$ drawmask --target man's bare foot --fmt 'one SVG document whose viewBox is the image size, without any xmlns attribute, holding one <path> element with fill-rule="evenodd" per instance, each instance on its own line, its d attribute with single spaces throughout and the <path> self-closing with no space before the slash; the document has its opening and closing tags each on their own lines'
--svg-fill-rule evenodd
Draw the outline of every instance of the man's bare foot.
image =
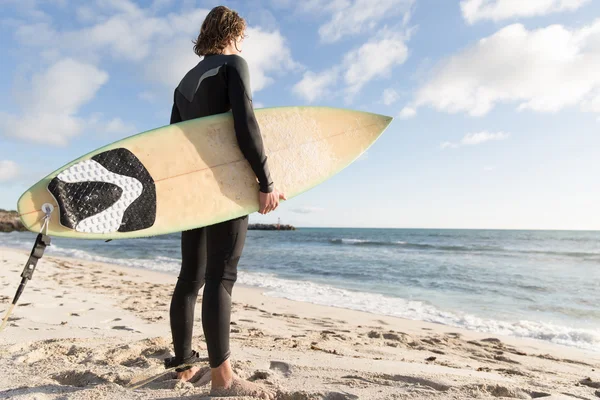
<svg viewBox="0 0 600 400">
<path fill-rule="evenodd" d="M 177 379 L 185 382 L 189 381 L 200 371 L 200 367 L 198 366 L 192 366 L 184 371 L 180 372 L 177 373 Z"/>
<path fill-rule="evenodd" d="M 247 396 L 265 400 L 275 400 L 275 393 L 261 385 L 244 380 L 234 375 L 231 383 L 223 387 L 217 387 L 213 385 L 209 396 L 221 397 L 242 396 Z"/>
</svg>

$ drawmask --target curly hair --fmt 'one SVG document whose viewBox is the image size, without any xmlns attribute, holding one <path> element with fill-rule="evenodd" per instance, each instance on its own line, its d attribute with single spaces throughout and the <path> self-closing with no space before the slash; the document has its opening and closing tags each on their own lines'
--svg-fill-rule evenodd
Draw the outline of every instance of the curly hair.
<svg viewBox="0 0 600 400">
<path fill-rule="evenodd" d="M 198 38 L 194 42 L 194 52 L 199 56 L 203 56 L 209 54 L 220 54 L 223 50 L 230 42 L 243 34 L 246 28 L 246 21 L 236 12 L 224 6 L 217 6 L 210 11 L 203 22 Z"/>
</svg>

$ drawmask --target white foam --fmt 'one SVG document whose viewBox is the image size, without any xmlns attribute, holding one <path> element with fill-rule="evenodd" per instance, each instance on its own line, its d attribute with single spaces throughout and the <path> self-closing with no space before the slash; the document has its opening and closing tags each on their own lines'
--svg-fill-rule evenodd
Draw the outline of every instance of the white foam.
<svg viewBox="0 0 600 400">
<path fill-rule="evenodd" d="M 360 243 L 369 243 L 372 241 L 360 239 L 341 239 L 340 241 L 343 243 L 351 244 Z"/>
<path fill-rule="evenodd" d="M 266 289 L 265 295 L 329 306 L 351 309 L 370 313 L 443 324 L 487 333 L 513 336 L 543 340 L 559 344 L 594 350 L 598 350 L 600 346 L 600 330 L 579 329 L 539 322 L 526 321 L 508 322 L 481 318 L 468 314 L 445 311 L 419 301 L 414 301 L 377 294 L 351 291 L 305 281 L 294 281 L 282 279 L 269 274 L 239 272 L 237 282 Z"/>
<path fill-rule="evenodd" d="M 91 254 L 83 250 L 76 249 L 62 248 L 53 244 L 47 248 L 47 253 L 59 256 L 65 256 L 83 260 L 122 265 L 128 267 L 155 270 L 153 271 L 175 273 L 179 270 L 181 263 L 179 259 L 161 256 L 157 256 L 151 259 L 135 258 L 114 258 Z"/>
<path fill-rule="evenodd" d="M 328 306 L 350 309 L 367 312 L 378 315 L 385 315 L 437 323 L 493 334 L 508 335 L 543 340 L 559 344 L 598 351 L 600 347 L 600 329 L 580 329 L 553 324 L 523 320 L 511 322 L 482 318 L 468 314 L 442 310 L 426 303 L 370 293 L 352 291 L 306 281 L 296 281 L 279 278 L 271 274 L 248 272 L 241 270 L 238 275 L 238 283 L 265 289 L 266 295 Z M 47 250 L 48 254 L 54 254 L 92 261 L 117 264 L 129 267 L 146 269 L 177 274 L 180 267 L 180 260 L 171 257 L 159 256 L 152 259 L 135 259 L 113 258 L 90 254 L 83 250 L 62 248 L 52 244 Z M 21 248 L 30 247 L 31 243 L 15 235 L 6 241 L 1 244 Z"/>
<path fill-rule="evenodd" d="M 331 239 L 330 242 L 332 243 L 353 245 L 351 244 L 363 244 L 386 245 L 404 245 L 408 243 L 404 241 L 392 241 L 388 242 L 384 241 L 378 241 L 362 239 L 350 238 L 343 238 L 341 239 Z"/>
</svg>

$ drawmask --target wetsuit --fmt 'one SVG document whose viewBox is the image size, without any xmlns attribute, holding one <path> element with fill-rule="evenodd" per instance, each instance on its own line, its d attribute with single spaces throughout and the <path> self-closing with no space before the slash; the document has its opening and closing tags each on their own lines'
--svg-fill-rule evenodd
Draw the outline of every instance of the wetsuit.
<svg viewBox="0 0 600 400">
<path fill-rule="evenodd" d="M 214 225 L 182 232 L 181 239 L 182 262 L 181 269 L 173 295 L 170 310 L 170 319 L 175 355 L 174 362 L 177 366 L 193 357 L 191 346 L 196 298 L 200 289 L 204 285 L 202 304 L 202 323 L 208 351 L 210 366 L 215 369 L 229 357 L 229 338 L 232 289 L 237 277 L 237 266 L 245 241 L 249 216 L 239 218 Z M 235 131 L 240 149 L 258 178 L 260 192 L 269 193 L 273 188 L 259 127 L 254 115 L 247 62 L 238 55 L 208 55 L 185 75 L 175 90 L 171 119 L 171 124 L 187 120 L 232 111 Z"/>
</svg>

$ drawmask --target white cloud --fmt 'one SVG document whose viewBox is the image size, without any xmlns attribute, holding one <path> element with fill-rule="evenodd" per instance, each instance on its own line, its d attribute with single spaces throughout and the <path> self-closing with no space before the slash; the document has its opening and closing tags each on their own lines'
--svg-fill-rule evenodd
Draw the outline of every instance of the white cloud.
<svg viewBox="0 0 600 400">
<path fill-rule="evenodd" d="M 138 94 L 138 98 L 142 100 L 146 101 L 150 103 L 154 103 L 157 99 L 158 98 L 157 94 L 151 91 L 147 90 L 142 92 L 141 92 Z"/>
<path fill-rule="evenodd" d="M 429 80 L 416 93 L 413 108 L 428 105 L 438 110 L 451 113 L 466 112 L 473 116 L 483 116 L 500 103 L 516 103 L 518 110 L 531 110 L 539 112 L 556 112 L 567 107 L 579 106 L 583 111 L 600 112 L 600 19 L 590 26 L 571 30 L 559 25 L 555 25 L 535 30 L 528 30 L 521 24 L 509 25 L 491 36 L 480 40 L 477 44 L 440 63 Z"/>
<path fill-rule="evenodd" d="M 279 9 L 285 9 L 291 7 L 292 3 L 293 5 L 293 0 L 271 0 L 271 4 L 274 8 Z"/>
<path fill-rule="evenodd" d="M 47 20 L 17 25 L 14 36 L 20 43 L 39 50 L 41 55 L 36 60 L 53 65 L 44 74 L 35 76 L 30 83 L 31 90 L 17 90 L 30 96 L 21 101 L 23 111 L 22 116 L 0 112 L 0 132 L 28 140 L 56 145 L 66 145 L 70 139 L 86 129 L 114 135 L 124 135 L 135 133 L 135 126 L 117 118 L 105 120 L 96 115 L 87 118 L 79 116 L 79 109 L 93 98 L 99 89 L 108 79 L 108 74 L 99 67 L 108 59 L 127 62 L 138 68 L 140 76 L 155 86 L 138 94 L 139 98 L 151 102 L 169 95 L 187 71 L 200 60 L 194 53 L 192 40 L 195 39 L 208 10 L 192 8 L 179 13 L 154 16 L 155 11 L 169 4 L 170 0 L 155 0 L 151 9 L 142 8 L 128 0 L 98 0 L 77 8 L 76 16 L 80 22 L 91 24 L 80 29 L 61 30 Z M 275 78 L 285 73 L 298 70 L 301 66 L 293 60 L 286 40 L 278 30 L 265 30 L 258 27 L 249 27 L 243 54 L 249 65 L 253 92 L 261 90 L 274 82 Z"/>
<path fill-rule="evenodd" d="M 129 123 L 125 123 L 122 119 L 118 118 L 114 118 L 108 122 L 105 129 L 107 133 L 123 135 L 129 135 L 135 133 L 135 126 Z"/>
<path fill-rule="evenodd" d="M 131 123 L 126 123 L 120 118 L 113 118 L 110 120 L 105 120 L 102 113 L 94 113 L 90 118 L 86 120 L 86 129 L 100 134 L 106 134 L 114 136 L 120 136 L 125 137 L 137 133 L 135 125 Z"/>
<path fill-rule="evenodd" d="M 330 94 L 333 86 L 337 83 L 339 72 L 337 67 L 317 73 L 310 71 L 305 72 L 301 81 L 298 82 L 293 88 L 294 93 L 311 103 Z"/>
<path fill-rule="evenodd" d="M 273 74 L 281 74 L 287 71 L 291 71 L 300 69 L 301 65 L 294 61 L 286 40 L 278 30 L 270 31 L 266 31 L 258 27 L 249 27 L 247 30 L 248 37 L 244 42 L 243 52 L 242 55 L 247 62 L 250 70 L 251 82 L 253 93 L 261 90 L 274 82 Z"/>
<path fill-rule="evenodd" d="M 399 95 L 396 90 L 395 90 L 391 88 L 386 88 L 383 93 L 382 100 L 383 104 L 388 105 L 388 106 L 394 103 L 399 99 Z"/>
<path fill-rule="evenodd" d="M 298 208 L 290 209 L 291 212 L 302 214 L 307 214 L 320 212 L 324 211 L 324 209 L 319 207 L 302 207 Z"/>
<path fill-rule="evenodd" d="M 5 182 L 15 179 L 19 174 L 19 168 L 17 164 L 13 161 L 9 160 L 0 160 L 0 182 Z"/>
<path fill-rule="evenodd" d="M 415 116 L 417 113 L 416 109 L 407 106 L 403 108 L 399 115 L 401 119 L 409 119 Z"/>
<path fill-rule="evenodd" d="M 88 5 L 84 5 L 84 6 L 77 7 L 75 11 L 78 21 L 82 23 L 89 23 L 94 22 L 98 20 L 98 17 L 94 9 Z"/>
<path fill-rule="evenodd" d="M 27 95 L 19 99 L 23 113 L 18 116 L 6 113 L 0 113 L 0 131 L 6 135 L 12 136 L 36 142 L 57 145 L 65 145 L 69 139 L 79 134 L 87 122 L 77 115 L 80 108 L 94 98 L 97 92 L 108 80 L 108 74 L 92 65 L 87 64 L 71 59 L 64 59 L 54 64 L 43 73 L 34 75 L 26 91 Z"/>
<path fill-rule="evenodd" d="M 262 102 L 254 101 L 253 102 L 253 108 L 257 109 L 262 108 L 264 108 L 265 107 L 263 103 Z"/>
<path fill-rule="evenodd" d="M 470 146 L 482 144 L 491 141 L 498 141 L 507 139 L 510 135 L 502 132 L 494 133 L 490 133 L 485 131 L 483 132 L 466 134 L 461 141 L 457 143 L 447 142 L 442 143 L 441 146 L 443 148 L 456 148 L 464 146 Z"/>
<path fill-rule="evenodd" d="M 107 56 L 139 65 L 148 81 L 158 83 L 171 89 L 177 85 L 186 72 L 201 60 L 194 54 L 192 40 L 196 38 L 200 27 L 209 9 L 194 9 L 179 13 L 170 13 L 162 17 L 156 17 L 147 9 L 143 9 L 128 1 L 114 0 L 98 0 L 96 7 L 86 6 L 78 10 L 78 14 L 81 19 L 91 22 L 94 15 L 100 15 L 94 25 L 77 30 L 60 32 L 50 25 L 45 23 L 20 26 L 16 32 L 16 37 L 21 43 L 46 49 L 59 49 L 62 54 L 68 54 L 95 64 L 99 63 Z M 260 27 L 249 27 L 247 32 L 249 36 L 245 41 L 242 55 L 248 61 L 253 91 L 260 91 L 274 82 L 275 76 L 298 69 L 302 66 L 293 60 L 287 41 L 278 30 L 266 30 Z M 154 5 L 158 7 L 167 1 L 158 1 Z"/>
<path fill-rule="evenodd" d="M 401 34 L 384 28 L 377 36 L 366 43 L 359 48 L 351 51 L 344 56 L 343 67 L 346 71 L 344 75 L 345 81 L 347 85 L 347 92 L 351 95 L 358 93 L 366 83 L 378 77 L 388 77 L 393 67 L 404 63 L 408 56 L 408 49 Z"/>
<path fill-rule="evenodd" d="M 163 87 L 170 89 L 168 93 L 172 100 L 173 91 L 186 73 L 200 61 L 199 57 L 193 52 L 190 40 L 183 38 L 180 38 L 169 41 L 161 42 L 154 45 L 155 50 L 161 57 L 151 57 L 140 63 L 144 71 L 144 75 L 147 81 L 157 83 Z"/>
<path fill-rule="evenodd" d="M 405 44 L 406 36 L 399 32 L 393 31 L 385 27 L 363 45 L 346 53 L 341 63 L 318 73 L 311 71 L 305 72 L 303 78 L 293 88 L 294 93 L 310 102 L 332 94 L 339 78 L 342 78 L 345 86 L 343 90 L 349 102 L 368 82 L 378 78 L 386 78 L 390 76 L 393 67 L 404 63 L 408 56 L 408 50 Z"/>
<path fill-rule="evenodd" d="M 331 19 L 319 28 L 319 34 L 322 41 L 326 43 L 332 43 L 337 41 L 346 36 L 351 36 L 366 33 L 374 30 L 386 19 L 393 18 L 397 20 L 399 16 L 404 16 L 404 22 L 406 23 L 410 17 L 410 12 L 415 0 L 336 0 L 325 7 L 321 1 L 306 1 L 302 7 L 306 11 L 313 12 L 317 10 L 332 13 Z"/>
<path fill-rule="evenodd" d="M 96 4 L 102 9 L 106 9 L 112 11 L 119 11 L 124 13 L 133 14 L 137 14 L 141 12 L 141 9 L 133 2 L 129 0 L 96 0 Z"/>
<path fill-rule="evenodd" d="M 1 0 L 0 4 L 4 7 L 12 5 L 16 11 L 22 15 L 32 19 L 43 20 L 51 20 L 51 18 L 48 14 L 43 11 L 39 8 L 40 3 L 47 3 L 51 6 L 58 7 L 65 7 L 68 1 L 64 0 Z"/>
<path fill-rule="evenodd" d="M 481 20 L 489 20 L 498 21 L 518 17 L 531 17 L 566 11 L 573 11 L 592 1 L 590 0 L 462 0 L 460 4 L 463 16 L 468 23 L 472 24 Z"/>
<path fill-rule="evenodd" d="M 153 0 L 153 2 L 151 8 L 156 11 L 170 6 L 174 3 L 174 0 Z"/>
</svg>

